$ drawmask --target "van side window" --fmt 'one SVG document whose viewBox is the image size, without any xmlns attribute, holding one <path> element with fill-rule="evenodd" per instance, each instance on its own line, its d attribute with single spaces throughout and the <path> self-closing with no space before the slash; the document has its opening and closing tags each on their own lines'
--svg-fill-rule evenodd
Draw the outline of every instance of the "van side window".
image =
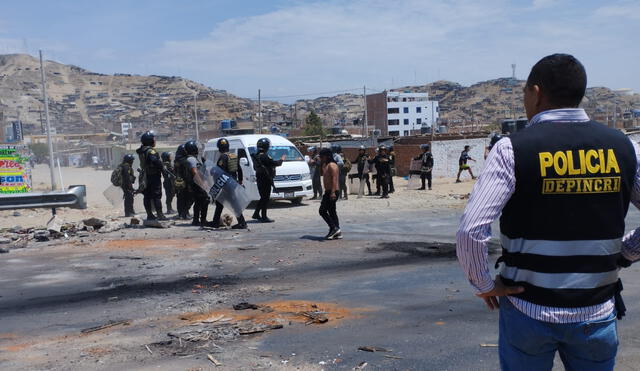
<svg viewBox="0 0 640 371">
<path fill-rule="evenodd" d="M 240 158 L 247 158 L 247 154 L 245 149 L 243 148 L 239 148 L 237 154 L 239 159 Z"/>
</svg>

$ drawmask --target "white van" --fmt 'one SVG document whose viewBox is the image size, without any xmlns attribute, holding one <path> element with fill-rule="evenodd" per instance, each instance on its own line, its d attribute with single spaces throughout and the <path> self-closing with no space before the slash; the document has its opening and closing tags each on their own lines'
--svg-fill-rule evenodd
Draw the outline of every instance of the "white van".
<svg viewBox="0 0 640 371">
<path fill-rule="evenodd" d="M 271 194 L 271 199 L 285 199 L 290 200 L 295 204 L 299 204 L 305 196 L 311 196 L 313 192 L 309 167 L 300 151 L 286 138 L 276 135 L 240 135 L 224 137 L 229 141 L 230 151 L 238 156 L 243 176 L 243 183 L 249 195 L 252 200 L 260 200 L 256 180 L 256 176 L 251 155 L 257 152 L 257 141 L 262 138 L 268 138 L 272 144 L 268 153 L 273 159 L 278 160 L 284 155 L 286 156 L 282 166 L 277 167 L 274 183 L 277 192 Z M 216 163 L 219 156 L 217 145 L 218 138 L 213 138 L 206 143 L 204 151 L 204 157 L 207 163 L 207 167 L 212 166 Z"/>
</svg>

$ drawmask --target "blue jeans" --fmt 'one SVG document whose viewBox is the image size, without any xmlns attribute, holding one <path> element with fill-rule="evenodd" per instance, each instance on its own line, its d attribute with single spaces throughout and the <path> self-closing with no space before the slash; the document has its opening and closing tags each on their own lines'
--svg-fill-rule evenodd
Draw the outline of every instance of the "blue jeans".
<svg viewBox="0 0 640 371">
<path fill-rule="evenodd" d="M 551 370 L 556 351 L 559 351 L 563 363 L 567 371 L 587 370 L 591 371 L 602 370 L 613 370 L 618 346 L 617 327 L 615 313 L 603 320 L 561 324 L 544 322 L 532 318 L 519 311 L 507 298 L 500 298 L 499 340 L 500 368 L 505 371 L 520 370 Z"/>
</svg>

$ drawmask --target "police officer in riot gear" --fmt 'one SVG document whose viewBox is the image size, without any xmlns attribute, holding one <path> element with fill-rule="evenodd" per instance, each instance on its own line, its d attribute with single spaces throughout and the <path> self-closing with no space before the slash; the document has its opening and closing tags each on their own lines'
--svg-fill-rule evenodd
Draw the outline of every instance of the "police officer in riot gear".
<svg viewBox="0 0 640 371">
<path fill-rule="evenodd" d="M 374 164 L 376 168 L 377 174 L 377 181 L 380 186 L 382 190 L 382 194 L 381 198 L 389 198 L 389 179 L 391 175 L 391 169 L 389 157 L 387 151 L 387 146 L 381 145 L 378 149 L 378 154 L 372 159 L 367 162 Z"/>
<path fill-rule="evenodd" d="M 189 211 L 192 205 L 193 201 L 191 198 L 190 184 L 186 183 L 188 178 L 186 159 L 188 157 L 184 148 L 184 144 L 182 144 L 177 147 L 173 168 L 175 172 L 176 177 L 174 184 L 176 194 L 178 218 L 183 220 L 187 220 L 191 218 Z"/>
<path fill-rule="evenodd" d="M 364 171 L 369 164 L 368 163 L 369 157 L 366 151 L 366 146 L 360 146 L 359 151 L 357 158 L 352 162 L 357 164 L 357 175 L 361 182 L 365 182 L 367 187 L 369 196 L 373 195 L 371 188 L 369 173 Z"/>
<path fill-rule="evenodd" d="M 193 215 L 192 226 L 201 226 L 206 225 L 206 218 L 208 210 L 209 198 L 208 194 L 198 183 L 204 183 L 202 182 L 196 182 L 197 178 L 200 178 L 200 170 L 203 165 L 198 158 L 198 154 L 199 150 L 196 141 L 189 141 L 184 144 L 184 149 L 187 155 L 186 159 L 183 162 L 185 168 L 185 172 L 189 186 L 190 195 L 193 200 Z"/>
<path fill-rule="evenodd" d="M 348 198 L 348 192 L 346 183 L 347 175 L 351 168 L 351 164 L 349 160 L 345 157 L 342 151 L 342 146 L 335 144 L 337 145 L 332 145 L 331 149 L 333 153 L 339 168 L 339 198 L 347 200 Z M 341 163 L 337 162 L 341 160 Z"/>
<path fill-rule="evenodd" d="M 221 169 L 232 177 L 241 185 L 243 181 L 243 175 L 241 167 L 239 165 L 239 160 L 237 154 L 229 152 L 229 143 L 227 139 L 222 138 L 217 141 L 217 145 L 220 155 L 216 164 Z M 216 206 L 213 220 L 211 224 L 212 228 L 220 228 L 220 220 L 224 206 L 219 202 L 216 201 Z M 232 229 L 246 229 L 247 225 L 243 215 L 237 216 L 238 222 L 236 225 L 232 226 Z"/>
<path fill-rule="evenodd" d="M 161 154 L 161 158 L 164 165 L 165 171 L 163 174 L 163 186 L 165 193 L 165 201 L 167 210 L 166 214 L 172 214 L 175 212 L 172 207 L 172 203 L 175 196 L 175 170 L 173 164 L 171 160 L 172 154 L 171 152 L 164 152 Z"/>
<path fill-rule="evenodd" d="M 267 217 L 267 209 L 270 198 L 271 191 L 274 186 L 273 181 L 276 174 L 276 167 L 281 166 L 287 156 L 284 154 L 280 160 L 274 160 L 268 153 L 271 144 L 268 138 L 260 138 L 257 143 L 257 153 L 252 155 L 256 172 L 257 187 L 260 195 L 260 199 L 257 204 L 255 211 L 252 218 L 263 223 L 269 223 L 274 221 Z"/>
<path fill-rule="evenodd" d="M 420 146 L 424 152 L 420 155 L 414 158 L 414 160 L 421 160 L 421 178 L 422 186 L 418 190 L 426 190 L 425 186 L 428 181 L 428 189 L 431 190 L 432 188 L 432 171 L 434 164 L 433 156 L 430 150 L 430 144 L 424 144 Z"/>
<path fill-rule="evenodd" d="M 396 156 L 393 145 L 392 147 L 391 145 L 388 150 L 389 164 L 390 168 L 389 181 L 389 193 L 394 193 L 395 191 L 393 180 L 393 177 L 396 176 Z"/>
<path fill-rule="evenodd" d="M 134 156 L 130 154 L 126 154 L 123 158 L 123 161 L 120 166 L 121 176 L 121 187 L 123 191 L 124 204 L 125 214 L 126 217 L 131 217 L 135 216 L 134 205 L 134 196 L 135 194 L 134 185 L 136 178 L 132 167 L 134 162 Z"/>
<path fill-rule="evenodd" d="M 141 180 L 144 205 L 148 220 L 167 220 L 162 211 L 162 174 L 164 170 L 164 166 L 158 153 L 154 148 L 156 144 L 155 135 L 152 131 L 147 131 L 141 135 L 141 147 L 136 150 L 139 157 L 142 170 Z M 154 214 L 154 208 L 156 213 Z"/>
</svg>

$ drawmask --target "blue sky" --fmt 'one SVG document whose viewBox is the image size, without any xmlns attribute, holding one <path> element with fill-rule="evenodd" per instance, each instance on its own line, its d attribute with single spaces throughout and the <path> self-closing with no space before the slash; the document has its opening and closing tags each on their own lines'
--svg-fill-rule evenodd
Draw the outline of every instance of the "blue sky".
<svg viewBox="0 0 640 371">
<path fill-rule="evenodd" d="M 26 52 L 35 55 L 41 47 L 47 58 L 80 66 L 96 72 L 178 75 L 242 96 L 254 98 L 259 87 L 265 97 L 284 96 L 354 89 L 365 85 L 376 90 L 444 79 L 466 84 L 511 75 L 511 63 L 517 63 L 517 76 L 524 79 L 532 65 L 541 57 L 556 52 L 568 52 L 579 58 L 587 69 L 590 86 L 640 89 L 638 36 L 640 32 L 640 2 L 636 0 L 593 1 L 589 0 L 347 0 L 321 1 L 287 0 L 227 0 L 49 1 L 7 1 L 0 16 L 0 53 Z"/>
</svg>

